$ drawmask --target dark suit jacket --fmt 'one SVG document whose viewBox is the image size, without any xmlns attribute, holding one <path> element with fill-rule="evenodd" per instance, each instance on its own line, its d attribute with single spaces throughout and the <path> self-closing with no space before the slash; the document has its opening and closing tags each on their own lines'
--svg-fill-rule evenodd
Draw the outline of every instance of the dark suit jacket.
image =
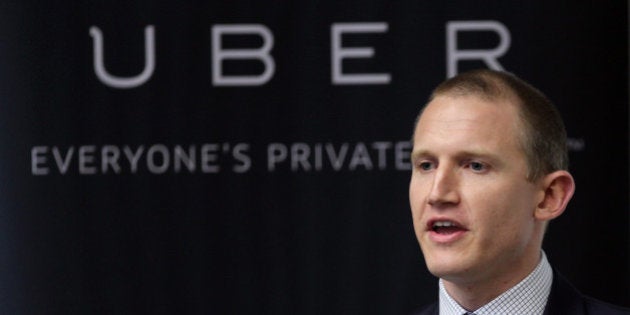
<svg viewBox="0 0 630 315">
<path fill-rule="evenodd" d="M 626 309 L 605 303 L 583 295 L 572 286 L 569 282 L 556 272 L 554 270 L 554 277 L 548 301 L 544 313 L 546 315 L 615 315 L 630 314 L 630 309 Z M 439 304 L 436 302 L 414 312 L 410 315 L 439 315 Z"/>
</svg>

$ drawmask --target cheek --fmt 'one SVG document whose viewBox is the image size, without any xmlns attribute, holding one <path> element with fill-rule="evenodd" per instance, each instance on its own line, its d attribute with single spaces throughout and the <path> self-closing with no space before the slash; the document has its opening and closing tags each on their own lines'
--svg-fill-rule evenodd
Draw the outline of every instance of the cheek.
<svg viewBox="0 0 630 315">
<path fill-rule="evenodd" d="M 409 200 L 412 212 L 417 212 L 423 205 L 427 195 L 426 181 L 421 180 L 415 176 L 412 176 L 409 186 Z"/>
<path fill-rule="evenodd" d="M 409 192 L 409 200 L 410 208 L 412 215 L 412 216 L 415 220 L 418 214 L 420 205 L 419 204 L 417 194 L 415 189 L 411 186 L 410 185 Z"/>
<path fill-rule="evenodd" d="M 493 238 L 507 242 L 519 242 L 519 239 L 528 238 L 534 222 L 534 209 L 532 205 L 532 198 L 528 189 L 515 189 L 511 190 L 499 189 L 495 190 L 489 189 L 485 188 L 483 195 L 479 191 L 476 200 L 477 205 L 484 208 L 483 210 L 473 214 L 477 217 L 477 221 L 484 222 L 488 228 L 486 232 L 493 235 Z"/>
<path fill-rule="evenodd" d="M 426 194 L 427 194 L 425 186 L 423 182 L 412 176 L 409 187 L 409 198 L 410 208 L 412 216 L 414 227 L 420 219 L 422 215 L 423 210 L 426 203 Z"/>
</svg>

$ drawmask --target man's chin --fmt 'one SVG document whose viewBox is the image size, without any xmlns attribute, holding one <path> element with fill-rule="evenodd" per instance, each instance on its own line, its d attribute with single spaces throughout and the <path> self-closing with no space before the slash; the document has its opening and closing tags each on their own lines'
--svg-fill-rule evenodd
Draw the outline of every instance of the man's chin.
<svg viewBox="0 0 630 315">
<path fill-rule="evenodd" d="M 471 268 L 467 268 L 461 261 L 456 261 L 443 259 L 441 260 L 425 260 L 428 269 L 430 273 L 439 278 L 447 280 L 454 280 L 459 279 L 466 278 Z"/>
</svg>

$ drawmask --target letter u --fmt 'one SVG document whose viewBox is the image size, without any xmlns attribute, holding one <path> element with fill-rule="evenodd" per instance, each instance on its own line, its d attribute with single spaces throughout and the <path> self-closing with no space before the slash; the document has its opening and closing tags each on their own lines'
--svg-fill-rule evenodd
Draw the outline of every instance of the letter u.
<svg viewBox="0 0 630 315">
<path fill-rule="evenodd" d="M 95 26 L 90 27 L 89 33 L 93 39 L 93 65 L 96 75 L 102 83 L 113 88 L 126 89 L 138 87 L 146 82 L 153 74 L 155 67 L 155 41 L 154 28 L 151 24 L 145 27 L 145 34 L 144 38 L 145 42 L 145 65 L 143 70 L 139 75 L 130 77 L 120 77 L 109 74 L 105 68 L 104 63 L 104 49 L 103 36 L 101 30 Z"/>
</svg>

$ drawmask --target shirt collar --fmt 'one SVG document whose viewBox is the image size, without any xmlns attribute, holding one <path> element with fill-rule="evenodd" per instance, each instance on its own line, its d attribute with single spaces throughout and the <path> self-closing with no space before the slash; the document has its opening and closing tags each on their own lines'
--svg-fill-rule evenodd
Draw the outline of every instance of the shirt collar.
<svg viewBox="0 0 630 315">
<path fill-rule="evenodd" d="M 527 277 L 517 284 L 474 312 L 477 315 L 504 314 L 543 314 L 544 310 L 550 291 L 553 278 L 553 272 L 544 252 L 541 252 L 541 258 L 539 264 Z M 444 286 L 442 278 L 439 281 L 439 305 L 440 315 L 461 315 L 468 312 L 463 308 L 449 295 Z"/>
</svg>

